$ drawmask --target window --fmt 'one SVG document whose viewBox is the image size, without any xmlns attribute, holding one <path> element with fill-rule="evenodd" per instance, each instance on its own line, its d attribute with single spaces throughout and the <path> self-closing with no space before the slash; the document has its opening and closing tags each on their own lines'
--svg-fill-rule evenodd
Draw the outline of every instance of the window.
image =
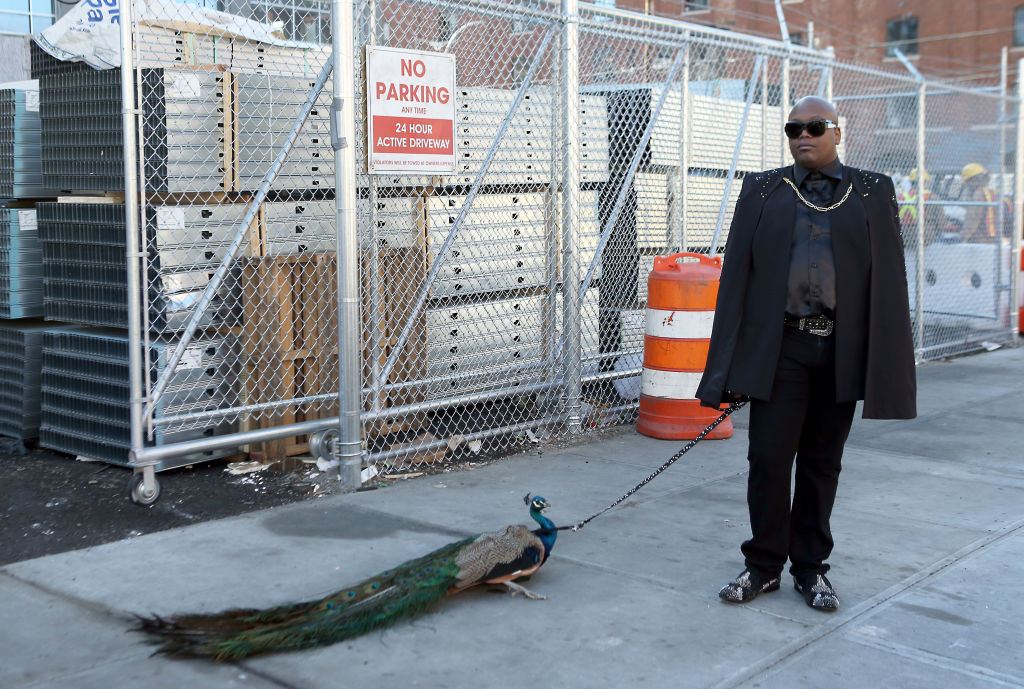
<svg viewBox="0 0 1024 689">
<path fill-rule="evenodd" d="M 1014 12 L 1014 46 L 1024 46 L 1024 6 L 1018 6 Z"/>
<path fill-rule="evenodd" d="M 918 19 L 914 16 L 905 16 L 887 22 L 886 31 L 886 55 L 894 58 L 897 47 L 905 55 L 918 55 Z"/>
<path fill-rule="evenodd" d="M 691 12 L 707 10 L 709 9 L 709 0 L 686 0 L 684 6 L 684 12 Z"/>
<path fill-rule="evenodd" d="M 0 0 L 0 33 L 27 34 L 40 32 L 50 26 L 54 20 L 53 0 Z"/>
<path fill-rule="evenodd" d="M 790 42 L 795 45 L 805 45 L 804 36 L 802 32 L 790 32 L 789 34 Z"/>
</svg>

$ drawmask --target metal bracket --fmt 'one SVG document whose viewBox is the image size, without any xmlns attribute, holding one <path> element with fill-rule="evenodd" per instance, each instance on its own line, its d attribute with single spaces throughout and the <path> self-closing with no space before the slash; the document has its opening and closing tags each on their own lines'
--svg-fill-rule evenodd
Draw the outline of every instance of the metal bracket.
<svg viewBox="0 0 1024 689">
<path fill-rule="evenodd" d="M 331 105 L 330 128 L 330 134 L 332 150 L 336 152 L 341 150 L 347 147 L 347 142 L 345 137 L 340 136 L 341 126 L 341 120 L 343 108 L 343 99 L 337 96 L 333 98 Z"/>
</svg>

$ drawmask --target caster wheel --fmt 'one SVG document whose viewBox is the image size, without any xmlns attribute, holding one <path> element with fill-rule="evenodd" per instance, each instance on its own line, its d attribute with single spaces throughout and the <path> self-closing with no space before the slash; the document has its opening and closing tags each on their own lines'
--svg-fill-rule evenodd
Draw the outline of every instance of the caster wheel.
<svg viewBox="0 0 1024 689">
<path fill-rule="evenodd" d="M 339 435 L 337 430 L 333 429 L 329 429 L 312 434 L 309 438 L 309 451 L 312 456 L 329 462 L 333 457 L 332 446 L 338 439 Z"/>
<path fill-rule="evenodd" d="M 137 505 L 144 506 L 151 506 L 156 502 L 160 494 L 160 484 L 154 475 L 151 484 L 144 484 L 144 473 L 140 472 L 134 473 L 130 481 L 130 486 L 129 495 L 132 502 Z"/>
</svg>

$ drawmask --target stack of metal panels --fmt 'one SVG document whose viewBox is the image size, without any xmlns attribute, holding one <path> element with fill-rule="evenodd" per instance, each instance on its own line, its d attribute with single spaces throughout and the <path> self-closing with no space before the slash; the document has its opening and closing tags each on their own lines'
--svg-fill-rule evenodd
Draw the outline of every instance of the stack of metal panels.
<svg viewBox="0 0 1024 689">
<path fill-rule="evenodd" d="M 30 43 L 30 71 L 33 79 L 59 74 L 92 71 L 91 67 L 84 62 L 77 62 L 63 61 L 54 57 L 44 50 L 33 39 Z"/>
<path fill-rule="evenodd" d="M 552 181 L 552 166 L 558 142 L 554 122 L 551 89 L 531 89 L 524 96 L 498 146 L 483 182 L 488 185 L 507 184 L 544 184 Z M 473 87 L 460 89 L 457 95 L 456 132 L 457 167 L 454 175 L 441 178 L 443 184 L 472 184 L 479 175 L 482 165 L 494 143 L 505 117 L 515 98 L 516 91 Z M 581 94 L 579 115 L 575 124 L 581 137 L 580 178 L 582 182 L 602 182 L 608 180 L 609 145 L 607 108 L 604 96 L 597 94 Z"/>
<path fill-rule="evenodd" d="M 438 297 L 501 292 L 546 285 L 546 263 L 555 260 L 548 247 L 548 195 L 541 193 L 478 195 L 467 213 L 431 287 L 431 297 Z M 466 197 L 458 196 L 443 196 L 427 199 L 428 261 L 432 263 L 439 259 L 439 250 L 453 228 Z"/>
<path fill-rule="evenodd" d="M 609 122 L 608 115 L 607 100 L 605 96 L 591 93 L 580 93 L 580 110 L 578 122 L 580 142 L 580 181 L 584 183 L 591 182 L 606 182 L 609 178 L 610 152 Z"/>
<path fill-rule="evenodd" d="M 232 182 L 230 151 L 230 74 L 221 71 L 187 68 L 141 69 L 142 116 L 143 126 L 140 145 L 144 162 L 142 184 L 147 192 L 208 192 L 231 191 Z M 40 79 L 40 113 L 42 140 L 42 169 L 44 186 L 63 191 L 90 190 L 119 191 L 124 189 L 124 159 L 123 155 L 120 70 L 57 73 Z"/>
<path fill-rule="evenodd" d="M 590 189 L 579 191 L 579 216 L 577 220 L 578 237 L 577 258 L 580 268 L 579 278 L 582 280 L 593 263 L 595 270 L 592 279 L 601 277 L 601 261 L 595 258 L 602 232 L 600 221 L 599 194 L 597 190 Z M 564 238 L 561 234 L 564 195 L 558 191 L 558 206 L 556 210 L 558 219 L 558 230 L 560 277 L 561 281 L 565 279 L 564 244 Z"/>
<path fill-rule="evenodd" d="M 0 208 L 0 318 L 15 319 L 43 316 L 41 248 L 36 227 L 36 213 L 35 209 Z"/>
<path fill-rule="evenodd" d="M 54 195 L 43 186 L 40 158 L 40 130 L 38 82 L 34 80 L 0 85 L 0 198 L 28 198 Z"/>
<path fill-rule="evenodd" d="M 38 437 L 40 422 L 40 379 L 42 359 L 43 332 L 54 325 L 32 320 L 19 322 L 5 321 L 0 323 L 0 435 L 26 440 Z"/>
<path fill-rule="evenodd" d="M 723 199 L 726 195 L 727 179 L 722 176 L 700 176 L 692 174 L 688 176 L 686 193 L 687 205 L 686 227 L 687 242 L 690 247 L 709 247 L 716 227 Z M 733 214 L 742 184 L 741 179 L 733 179 L 723 217 L 722 231 L 720 235 L 719 248 L 725 245 Z"/>
<path fill-rule="evenodd" d="M 484 302 L 456 305 L 446 308 L 434 308 L 426 310 L 427 354 L 425 377 L 432 381 L 426 392 L 427 399 L 438 399 L 453 395 L 506 386 L 512 381 L 528 380 L 521 370 L 517 372 L 513 370 L 540 364 L 543 357 L 543 314 L 547 297 L 538 295 Z"/>
<path fill-rule="evenodd" d="M 253 191 L 258 189 L 290 132 L 314 82 L 263 74 L 235 74 L 236 88 L 237 185 L 240 191 Z M 274 190 L 331 190 L 334 186 L 334 154 L 330 147 L 329 112 L 331 93 L 325 88 L 319 95 L 315 105 L 273 183 Z"/>
<path fill-rule="evenodd" d="M 42 247 L 43 273 L 43 308 L 46 319 L 110 327 L 128 327 L 125 208 L 122 204 L 43 203 L 38 205 L 39 235 Z M 210 274 L 220 262 L 245 213 L 245 203 L 207 206 L 147 206 L 146 223 L 149 261 L 148 321 L 151 332 L 168 332 L 182 329 L 192 314 L 209 281 Z M 237 280 L 225 280 L 224 294 L 218 296 L 205 313 L 201 326 L 222 324 L 235 302 L 226 291 L 237 288 Z"/>
<path fill-rule="evenodd" d="M 589 288 L 580 303 L 579 324 L 581 335 L 581 354 L 582 372 L 584 376 L 596 374 L 600 369 L 600 359 L 611 357 L 614 353 L 602 355 L 599 348 L 600 307 L 598 287 Z M 564 331 L 564 295 L 559 291 L 555 305 L 555 321 L 557 325 L 557 336 L 560 341 Z"/>
<path fill-rule="evenodd" d="M 638 248 L 656 248 L 669 247 L 675 245 L 674 230 L 672 224 L 675 174 L 651 173 L 638 173 L 634 176 L 634 187 L 636 194 L 636 208 L 635 219 L 637 238 Z"/>
<path fill-rule="evenodd" d="M 736 159 L 737 171 L 758 171 L 785 165 L 789 155 L 784 156 L 782 131 L 785 120 L 785 114 L 780 106 L 764 106 L 753 102 L 747 114 L 746 125 L 740 137 L 745 104 L 741 101 L 690 94 L 689 101 L 688 133 L 690 166 L 697 168 L 722 168 L 731 163 L 738 143 L 740 148 Z"/>
<path fill-rule="evenodd" d="M 120 465 L 129 465 L 130 432 L 129 343 L 124 332 L 73 326 L 51 329 L 43 333 L 40 444 L 45 447 Z M 157 417 L 164 417 L 174 414 L 199 414 L 238 404 L 237 364 L 239 353 L 237 337 L 225 336 L 216 341 L 188 346 L 157 405 Z M 172 427 L 157 427 L 148 445 L 163 445 L 235 432 L 237 423 L 222 417 L 206 417 Z M 151 342 L 148 351 L 150 381 L 155 381 L 163 372 L 174 349 L 174 342 Z M 235 449 L 199 453 L 174 459 L 172 464 L 159 464 L 157 470 L 234 454 Z"/>
<path fill-rule="evenodd" d="M 263 203 L 264 247 L 266 255 L 283 255 L 299 253 L 334 252 L 336 248 L 335 221 L 336 201 L 301 200 L 297 201 L 268 201 Z M 413 197 L 380 197 L 375 201 L 376 207 L 372 219 L 376 227 L 371 226 L 370 199 L 356 198 L 357 216 L 361 223 L 358 232 L 360 248 L 368 249 L 374 242 L 378 249 L 405 249 L 421 246 L 422 220 L 418 214 L 421 208 L 420 201 Z"/>
</svg>

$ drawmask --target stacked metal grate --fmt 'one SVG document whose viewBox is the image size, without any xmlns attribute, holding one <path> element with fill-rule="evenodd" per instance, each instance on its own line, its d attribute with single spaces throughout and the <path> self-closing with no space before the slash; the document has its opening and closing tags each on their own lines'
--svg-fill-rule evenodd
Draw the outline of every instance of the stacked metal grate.
<svg viewBox="0 0 1024 689">
<path fill-rule="evenodd" d="M 43 278 L 43 311 L 46 319 L 100 326 L 127 328 L 128 324 L 125 213 L 124 204 L 92 203 L 44 203 L 38 205 L 39 237 L 42 246 Z M 185 206 L 181 207 L 147 207 L 147 229 L 150 260 L 146 298 L 150 332 L 169 332 L 182 329 L 193 312 L 213 270 L 223 257 L 233 233 L 244 215 L 245 205 Z M 218 307 L 226 300 L 216 299 L 213 307 L 205 312 L 201 325 L 218 325 L 227 315 Z M 184 231 L 189 222 L 202 224 L 202 233 Z"/>
<path fill-rule="evenodd" d="M 237 175 L 237 188 L 242 191 L 256 191 L 278 155 L 307 99 L 309 89 L 315 82 L 297 80 L 293 78 L 260 74 L 237 73 L 233 75 L 236 92 L 234 133 L 236 137 Z M 329 121 L 327 117 L 332 97 L 329 89 L 323 89 L 319 95 L 312 111 L 278 172 L 273 186 L 274 190 L 334 190 L 334 157 L 330 147 Z"/>
<path fill-rule="evenodd" d="M 54 325 L 34 320 L 20 322 L 0 321 L 0 435 L 25 440 L 37 438 L 39 434 L 40 418 L 40 381 L 42 358 L 42 343 L 44 331 Z"/>
<path fill-rule="evenodd" d="M 34 198 L 54 195 L 43 184 L 40 157 L 40 129 L 38 81 L 25 81 L 0 86 L 0 198 Z"/>
<path fill-rule="evenodd" d="M 34 41 L 30 41 L 30 71 L 33 79 L 61 74 L 68 74 L 78 72 L 85 72 L 94 71 L 84 62 L 78 62 L 64 61 L 54 57 L 44 50 Z"/>
<path fill-rule="evenodd" d="M 114 464 L 129 465 L 130 432 L 129 343 L 126 334 L 115 330 L 70 326 L 46 331 L 43 338 L 42 363 L 40 444 L 45 447 Z M 229 433 L 236 430 L 236 421 L 210 415 L 209 411 L 236 404 L 238 344 L 235 336 L 224 336 L 214 341 L 188 347 L 157 404 L 160 415 L 194 415 L 202 417 L 189 424 L 181 421 L 175 427 L 157 427 L 146 445 L 163 445 Z M 175 344 L 170 342 L 151 342 L 145 355 L 149 363 L 150 381 L 155 381 L 165 369 Z M 157 466 L 159 470 L 234 454 L 234 449 L 191 454 Z"/>
<path fill-rule="evenodd" d="M 225 110 L 228 74 L 218 71 L 186 68 L 140 69 L 141 110 L 144 123 L 140 144 L 145 153 L 142 185 L 148 193 L 231 191 L 231 161 L 226 159 L 228 145 L 226 129 L 231 114 Z M 121 74 L 119 70 L 60 73 L 40 79 L 40 108 L 43 180 L 46 187 L 63 191 L 120 191 L 124 189 L 124 162 L 122 132 Z"/>
<path fill-rule="evenodd" d="M 13 319 L 38 317 L 43 315 L 43 300 L 41 250 L 37 229 L 35 209 L 4 208 L 0 209 L 0 318 Z"/>
<path fill-rule="evenodd" d="M 537 88 L 526 93 L 512 118 L 483 180 L 486 185 L 515 184 L 544 184 L 552 181 L 552 164 L 557 155 L 554 133 L 553 95 L 549 89 Z M 515 96 L 514 90 L 470 87 L 459 89 L 456 137 L 458 160 L 455 175 L 441 177 L 441 183 L 453 185 L 472 184 L 478 176 Z M 579 120 L 581 137 L 580 178 L 583 183 L 607 181 L 609 154 L 608 121 L 604 95 L 581 94 Z"/>
</svg>

